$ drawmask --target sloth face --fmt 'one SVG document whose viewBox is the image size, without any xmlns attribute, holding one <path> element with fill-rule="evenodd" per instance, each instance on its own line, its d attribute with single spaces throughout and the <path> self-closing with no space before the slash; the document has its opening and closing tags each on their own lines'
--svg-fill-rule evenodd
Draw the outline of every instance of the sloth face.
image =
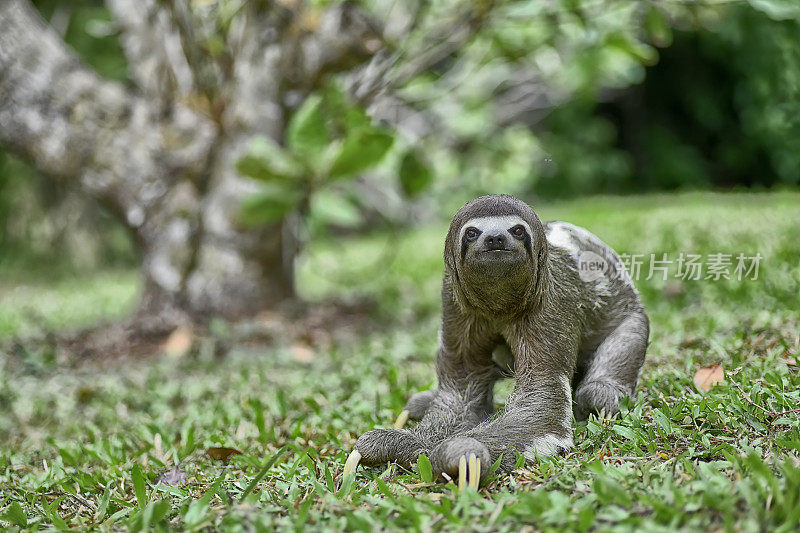
<svg viewBox="0 0 800 533">
<path fill-rule="evenodd" d="M 541 263 L 547 261 L 547 245 L 543 227 L 534 211 L 522 201 L 507 195 L 487 195 L 472 200 L 460 208 L 453 218 L 445 242 L 444 256 L 446 280 L 452 282 L 454 297 L 462 308 L 480 312 L 486 316 L 499 319 L 525 310 L 529 305 L 540 301 Z"/>
<path fill-rule="evenodd" d="M 479 277 L 495 278 L 502 277 L 516 277 L 525 270 L 524 266 L 531 264 L 533 259 L 531 229 L 523 219 L 515 215 L 491 216 L 470 219 L 461 228 L 459 238 L 460 247 L 459 254 L 462 269 L 475 274 Z"/>
</svg>

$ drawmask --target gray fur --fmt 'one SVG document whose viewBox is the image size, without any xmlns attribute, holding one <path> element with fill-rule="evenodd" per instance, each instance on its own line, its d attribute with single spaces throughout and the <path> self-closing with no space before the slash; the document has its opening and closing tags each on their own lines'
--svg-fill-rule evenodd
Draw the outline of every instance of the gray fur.
<svg viewBox="0 0 800 533">
<path fill-rule="evenodd" d="M 529 458 L 557 453 L 572 447 L 572 417 L 585 418 L 589 412 L 617 413 L 621 398 L 633 393 L 644 358 L 649 332 L 648 320 L 638 295 L 615 252 L 587 231 L 559 221 L 542 224 L 529 205 L 508 195 L 480 196 L 462 207 L 452 220 L 445 243 L 440 344 L 436 364 L 438 389 L 413 395 L 406 408 L 419 423 L 412 429 L 369 431 L 355 443 L 364 464 L 373 465 L 393 461 L 407 465 L 415 461 L 420 453 L 429 453 L 435 471 L 456 475 L 460 456 L 475 453 L 487 467 L 502 455 L 502 469 L 513 469 L 518 451 Z M 609 267 L 598 278 L 584 281 L 579 274 L 578 257 L 586 250 L 605 259 Z M 512 371 L 516 386 L 503 411 L 494 414 L 492 390 L 495 381 Z M 505 344 L 511 351 L 513 362 L 501 357 Z M 525 238 L 512 234 L 516 226 L 524 227 Z M 472 227 L 483 233 L 467 243 Z"/>
</svg>

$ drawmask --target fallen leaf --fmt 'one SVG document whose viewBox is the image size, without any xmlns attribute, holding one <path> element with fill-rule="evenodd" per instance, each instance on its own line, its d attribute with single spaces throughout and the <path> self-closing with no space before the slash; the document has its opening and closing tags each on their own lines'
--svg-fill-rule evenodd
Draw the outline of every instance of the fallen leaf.
<svg viewBox="0 0 800 533">
<path fill-rule="evenodd" d="M 194 336 L 191 328 L 180 326 L 173 331 L 162 345 L 162 350 L 166 355 L 174 357 L 181 357 L 187 354 L 193 345 Z"/>
<path fill-rule="evenodd" d="M 237 449 L 222 447 L 209 447 L 206 451 L 209 456 L 213 459 L 223 461 L 227 461 L 230 456 L 235 455 L 243 453 Z"/>
<path fill-rule="evenodd" d="M 314 351 L 309 347 L 307 345 L 298 343 L 292 346 L 292 356 L 294 360 L 303 363 L 307 364 L 313 362 L 314 358 L 315 358 Z"/>
<path fill-rule="evenodd" d="M 171 470 L 159 474 L 156 480 L 156 484 L 162 484 L 170 486 L 178 487 L 186 483 L 188 479 L 186 473 L 180 469 L 181 468 L 177 466 Z"/>
<path fill-rule="evenodd" d="M 693 380 L 694 384 L 699 390 L 706 391 L 710 390 L 713 385 L 724 381 L 724 368 L 719 364 L 715 364 L 711 366 L 700 368 L 696 373 Z"/>
</svg>

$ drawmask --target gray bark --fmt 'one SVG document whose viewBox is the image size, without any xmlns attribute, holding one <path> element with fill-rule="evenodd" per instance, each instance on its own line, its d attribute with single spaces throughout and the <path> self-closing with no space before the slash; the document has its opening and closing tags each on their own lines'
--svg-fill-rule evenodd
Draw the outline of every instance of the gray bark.
<svg viewBox="0 0 800 533">
<path fill-rule="evenodd" d="M 403 71 L 387 77 L 384 72 L 396 61 L 384 53 L 381 31 L 351 3 L 342 3 L 321 11 L 302 2 L 245 2 L 228 27 L 224 52 L 212 56 L 201 44 L 216 29 L 212 4 L 192 10 L 184 0 L 106 0 L 121 32 L 120 41 L 129 63 L 131 87 L 99 78 L 66 47 L 57 33 L 43 22 L 28 0 L 0 0 L 0 143 L 51 177 L 64 181 L 111 208 L 133 232 L 141 251 L 144 286 L 140 316 L 156 327 L 196 316 L 235 316 L 274 306 L 294 295 L 292 275 L 296 244 L 285 226 L 250 231 L 236 224 L 240 203 L 257 185 L 235 173 L 234 164 L 256 134 L 283 140 L 285 117 L 331 74 L 348 71 L 355 96 L 364 103 L 390 101 L 387 92 L 465 43 L 477 26 L 470 23 L 468 32 L 446 23 L 434 47 Z M 409 31 L 414 19 L 407 13 L 397 31 Z M 391 101 L 392 115 L 399 119 L 402 102 Z M 458 38 L 450 38 L 447 31 L 456 31 Z M 381 117 L 380 105 L 371 110 Z"/>
<path fill-rule="evenodd" d="M 8 0 L 0 3 L 0 143 L 47 175 L 67 183 L 105 204 L 129 226 L 141 250 L 144 285 L 141 313 L 151 325 L 168 327 L 193 315 L 222 314 L 230 317 L 268 307 L 294 295 L 289 273 L 292 257 L 286 258 L 279 228 L 262 231 L 246 231 L 236 225 L 239 202 L 254 186 L 235 174 L 232 164 L 253 133 L 275 134 L 282 126 L 281 115 L 274 104 L 265 106 L 267 119 L 258 130 L 236 123 L 236 110 L 245 115 L 246 103 L 239 103 L 225 119 L 237 125 L 228 129 L 192 104 L 189 71 L 165 25 L 169 21 L 155 25 L 155 31 L 165 30 L 162 40 L 148 41 L 147 24 L 133 25 L 125 45 L 137 87 L 133 89 L 99 78 L 65 47 L 58 35 L 46 25 L 26 0 Z M 250 124 L 266 118 L 264 113 L 246 117 Z M 127 2 L 127 7 L 142 7 L 138 2 Z M 126 2 L 118 1 L 120 14 Z M 139 46 L 133 45 L 138 30 Z M 132 21 L 122 18 L 123 25 Z"/>
</svg>

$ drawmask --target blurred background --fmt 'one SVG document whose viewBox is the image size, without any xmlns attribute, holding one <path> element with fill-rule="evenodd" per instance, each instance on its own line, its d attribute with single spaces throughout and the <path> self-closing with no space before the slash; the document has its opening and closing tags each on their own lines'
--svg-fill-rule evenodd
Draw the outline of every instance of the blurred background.
<svg viewBox="0 0 800 533">
<path fill-rule="evenodd" d="M 787 531 L 800 514 L 800 378 L 800 0 L 0 0 L 0 527 L 152 530 L 474 530 L 567 529 Z M 619 253 L 642 259 L 637 286 L 651 321 L 650 341 L 639 387 L 619 417 L 576 424 L 574 453 L 533 463 L 472 496 L 430 483 L 432 473 L 364 469 L 339 487 L 337 480 L 359 434 L 392 421 L 412 393 L 437 386 L 433 366 L 441 317 L 442 248 L 450 218 L 465 201 L 486 193 L 511 193 L 532 205 L 542 220 L 559 219 L 587 228 Z M 696 254 L 703 267 L 696 280 L 680 275 L 678 260 Z M 736 277 L 738 255 L 760 258 L 758 272 Z M 498 383 L 495 398 L 501 408 L 513 383 Z M 714 257 L 730 261 L 716 278 L 710 268 Z M 667 272 L 649 271 L 666 257 Z"/>
<path fill-rule="evenodd" d="M 419 267 L 436 272 L 443 239 L 442 227 L 462 203 L 480 194 L 503 192 L 515 195 L 553 216 L 604 220 L 623 206 L 714 206 L 719 199 L 696 191 L 737 192 L 736 205 L 747 205 L 748 194 L 796 190 L 800 175 L 800 5 L 791 0 L 616 1 L 612 0 L 426 1 L 255 1 L 13 0 L 0 7 L 0 253 L 0 336 L 37 331 L 46 312 L 45 328 L 85 325 L 137 311 L 143 327 L 167 330 L 203 315 L 235 317 L 297 301 L 360 294 L 376 297 L 397 312 L 407 288 L 389 282 L 374 284 L 398 258 L 399 241 L 410 238 L 432 264 Z M 793 204 L 798 196 L 775 196 L 779 204 Z M 421 305 L 434 311 L 435 300 L 425 296 Z M 772 199 L 754 196 L 767 211 Z"/>
</svg>

